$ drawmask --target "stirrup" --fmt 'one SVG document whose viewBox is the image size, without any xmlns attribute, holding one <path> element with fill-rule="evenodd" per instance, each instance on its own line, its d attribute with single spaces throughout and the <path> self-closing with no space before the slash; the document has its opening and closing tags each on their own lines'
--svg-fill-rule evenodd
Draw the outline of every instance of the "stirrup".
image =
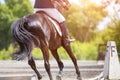
<svg viewBox="0 0 120 80">
<path fill-rule="evenodd" d="M 74 39 L 68 39 L 69 42 L 74 42 L 76 40 Z"/>
</svg>

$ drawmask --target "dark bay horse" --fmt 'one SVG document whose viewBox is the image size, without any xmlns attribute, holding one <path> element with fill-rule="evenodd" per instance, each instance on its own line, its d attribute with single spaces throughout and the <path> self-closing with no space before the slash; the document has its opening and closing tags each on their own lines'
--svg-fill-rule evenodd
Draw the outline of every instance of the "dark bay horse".
<svg viewBox="0 0 120 80">
<path fill-rule="evenodd" d="M 23 55 L 23 54 L 27 56 L 28 58 L 28 63 L 35 72 L 36 73 L 39 80 L 42 78 L 42 77 L 38 71 L 36 67 L 35 62 L 32 56 L 31 52 L 34 47 L 37 47 L 41 49 L 43 54 L 45 68 L 49 76 L 50 80 L 53 80 L 52 75 L 50 70 L 49 57 L 49 49 L 56 60 L 58 64 L 60 70 L 59 73 L 60 75 L 62 71 L 64 66 L 63 63 L 59 57 L 58 52 L 57 54 L 57 49 L 61 46 L 65 49 L 72 60 L 72 61 L 74 64 L 76 71 L 78 80 L 81 80 L 80 72 L 77 64 L 77 60 L 76 60 L 75 56 L 74 56 L 70 46 L 70 43 L 66 44 L 64 44 L 62 37 L 59 35 L 55 28 L 53 24 L 48 18 L 48 16 L 44 13 L 35 13 L 23 17 L 13 22 L 12 27 L 11 25 L 11 30 L 13 38 L 17 41 L 20 47 L 20 50 L 15 54 L 19 55 Z"/>
<path fill-rule="evenodd" d="M 11 28 L 11 31 L 14 38 L 18 43 L 20 47 L 19 54 L 20 55 L 24 54 L 25 55 L 28 57 L 28 63 L 35 72 L 37 75 L 39 80 L 43 77 L 39 74 L 39 73 L 36 67 L 35 62 L 32 56 L 31 52 L 34 47 L 37 47 L 41 49 L 43 54 L 44 62 L 45 67 L 50 79 L 51 80 L 53 80 L 50 69 L 49 58 L 49 49 L 56 60 L 58 64 L 60 70 L 59 73 L 60 75 L 62 71 L 64 66 L 57 52 L 57 49 L 61 46 L 65 49 L 72 60 L 74 64 L 76 71 L 78 79 L 79 80 L 81 80 L 80 72 L 78 67 L 76 59 L 72 52 L 70 45 L 70 43 L 66 44 L 64 44 L 64 43 L 61 36 L 59 35 L 51 21 L 49 20 L 47 15 L 43 13 L 34 13 L 36 14 L 31 14 L 21 18 L 21 19 L 14 21 Z"/>
</svg>

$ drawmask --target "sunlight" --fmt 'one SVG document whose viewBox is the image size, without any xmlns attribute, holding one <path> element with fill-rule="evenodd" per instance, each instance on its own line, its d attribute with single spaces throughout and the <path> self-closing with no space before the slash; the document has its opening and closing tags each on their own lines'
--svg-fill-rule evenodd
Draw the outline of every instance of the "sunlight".
<svg viewBox="0 0 120 80">
<path fill-rule="evenodd" d="M 70 3 L 74 3 L 79 4 L 79 0 L 69 0 Z"/>
<path fill-rule="evenodd" d="M 81 6 L 89 4 L 89 2 L 96 3 L 94 4 L 101 5 L 102 4 L 102 0 L 69 0 L 69 1 L 71 4 L 74 3 Z M 108 18 L 105 18 L 104 20 L 99 23 L 98 27 L 100 30 L 105 28 L 105 27 L 109 21 Z M 113 11 L 110 6 L 106 9 L 111 13 L 109 14 L 113 13 Z M 36 0 L 30 0 L 33 6 L 34 6 L 34 1 Z M 84 4 L 83 5 L 83 3 L 84 3 Z"/>
</svg>

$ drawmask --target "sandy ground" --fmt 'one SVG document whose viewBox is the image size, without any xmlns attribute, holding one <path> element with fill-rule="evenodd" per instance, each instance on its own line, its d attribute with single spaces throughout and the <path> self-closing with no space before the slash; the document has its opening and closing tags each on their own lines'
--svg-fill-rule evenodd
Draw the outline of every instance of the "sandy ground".
<svg viewBox="0 0 120 80">
<path fill-rule="evenodd" d="M 33 71 L 27 63 L 26 61 L 20 61 L 22 62 L 16 61 L 0 61 L 0 80 L 38 80 L 32 75 L 35 75 L 34 71 Z M 78 64 L 81 74 L 83 80 L 93 80 L 90 78 L 93 78 L 99 75 L 103 70 L 103 62 L 91 61 L 78 61 Z M 72 80 L 77 80 L 77 75 L 76 75 L 74 66 L 72 62 L 68 60 L 63 60 L 63 61 L 65 68 L 64 67 L 62 75 L 61 80 Z M 36 61 L 37 67 L 39 71 L 42 76 L 42 79 L 40 80 L 49 80 L 48 76 L 44 67 L 44 61 Z M 56 80 L 60 80 L 60 79 L 57 79 L 56 77 L 58 73 L 59 70 L 57 65 L 56 61 L 52 60 L 51 62 L 50 60 L 51 68 L 51 72 L 53 76 L 53 79 Z"/>
</svg>

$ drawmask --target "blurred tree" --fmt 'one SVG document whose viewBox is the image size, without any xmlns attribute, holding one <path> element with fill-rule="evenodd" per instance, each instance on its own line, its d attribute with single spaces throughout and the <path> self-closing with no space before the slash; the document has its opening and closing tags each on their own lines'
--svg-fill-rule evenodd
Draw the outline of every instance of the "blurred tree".
<svg viewBox="0 0 120 80">
<path fill-rule="evenodd" d="M 0 49 L 5 48 L 7 49 L 10 43 L 10 25 L 12 21 L 14 18 L 11 10 L 4 4 L 0 4 Z"/>
<path fill-rule="evenodd" d="M 103 37 L 107 37 L 103 39 L 107 39 L 103 41 L 106 42 L 109 40 L 112 40 L 116 42 L 117 46 L 117 49 L 120 54 L 120 0 L 112 0 L 102 3 L 104 4 L 108 4 L 104 6 L 106 7 L 106 8 L 110 6 L 111 6 L 111 10 L 112 14 L 110 13 L 108 17 L 111 19 L 111 20 L 107 26 L 106 33 L 101 36 Z"/>
<path fill-rule="evenodd" d="M 31 4 L 29 0 L 5 0 L 5 4 L 1 4 L 0 2 L 0 50 L 4 48 L 8 49 L 6 48 L 9 46 L 11 39 L 10 34 L 11 36 L 10 31 L 10 27 L 12 22 L 16 19 L 24 16 L 33 12 L 33 9 Z"/>
<path fill-rule="evenodd" d="M 111 40 L 115 41 L 117 46 L 117 50 L 120 54 L 120 20 L 118 20 L 114 19 L 116 20 L 111 22 L 113 23 L 111 23 L 107 26 L 112 28 L 112 33 L 108 35 L 111 37 Z"/>
<path fill-rule="evenodd" d="M 33 11 L 32 4 L 31 6 L 30 0 L 5 0 L 6 5 L 8 6 L 10 10 L 12 10 L 13 13 L 15 17 L 19 18 L 24 16 L 28 14 L 28 13 L 32 13 Z"/>
<path fill-rule="evenodd" d="M 94 3 L 88 2 L 89 0 L 87 2 L 83 0 L 81 1 L 84 2 L 80 4 L 86 4 L 84 5 L 79 6 L 81 5 L 72 5 L 69 11 L 68 12 L 64 12 L 64 14 L 66 18 L 69 30 L 70 30 L 72 36 L 73 36 L 78 40 L 82 42 L 87 42 L 91 41 L 94 37 L 95 35 L 95 31 L 99 21 L 101 21 L 107 14 L 106 10 L 105 12 L 104 9 L 100 6 L 99 6 Z"/>
<path fill-rule="evenodd" d="M 117 50 L 119 54 L 120 57 L 120 20 L 113 19 L 115 20 L 113 21 L 112 21 L 109 23 L 107 28 L 103 30 L 97 32 L 96 40 L 98 37 L 100 42 L 100 39 L 103 40 L 101 42 L 103 43 L 107 43 L 109 41 L 115 41 L 117 46 Z"/>
</svg>

